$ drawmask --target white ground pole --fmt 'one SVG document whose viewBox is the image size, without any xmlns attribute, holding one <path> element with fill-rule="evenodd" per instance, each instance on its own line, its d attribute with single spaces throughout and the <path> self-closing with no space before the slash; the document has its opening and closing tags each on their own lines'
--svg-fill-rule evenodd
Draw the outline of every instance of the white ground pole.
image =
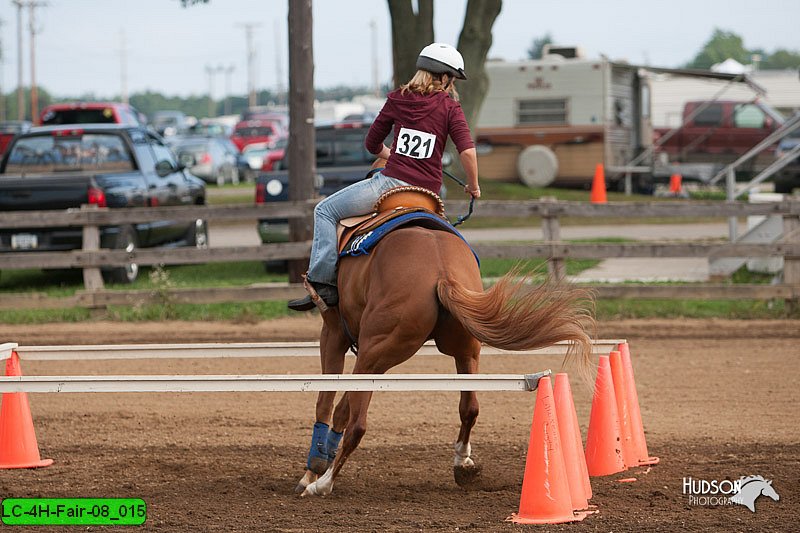
<svg viewBox="0 0 800 533">
<path fill-rule="evenodd" d="M 551 374 L 550 370 L 533 374 L 514 375 L 502 374 L 393 374 L 267 375 L 137 375 L 83 376 L 0 376 L 0 393 L 30 392 L 239 392 L 381 391 L 532 391 L 536 389 L 540 378 Z M 24 360 L 98 360 L 102 359 L 191 358 L 310 356 L 319 354 L 319 343 L 275 343 L 108 345 L 20 347 L 15 343 L 0 344 L 0 360 L 9 358 L 14 351 Z M 566 353 L 569 343 L 563 342 L 544 349 L 525 352 L 497 350 L 489 347 L 481 352 L 486 355 L 517 354 L 540 354 L 557 355 Z M 593 353 L 605 354 L 624 339 L 593 341 Z M 433 344 L 427 343 L 419 353 L 432 354 L 439 353 Z"/>
<path fill-rule="evenodd" d="M 384 375 L 370 374 L 354 375 L 350 374 L 314 375 L 202 375 L 52 376 L 14 376 L 0 377 L 0 393 L 28 392 L 37 393 L 67 392 L 76 393 L 103 392 L 297 392 L 324 391 L 532 391 L 536 389 L 540 378 L 552 374 L 548 370 L 534 374 L 517 375 L 497 374 L 452 375 L 440 374 L 396 374 Z"/>
<path fill-rule="evenodd" d="M 11 350 L 16 351 L 21 360 L 37 360 L 41 361 L 137 359 L 222 358 L 278 357 L 301 356 L 319 356 L 319 342 L 273 342 L 271 343 L 221 343 L 165 344 L 104 345 L 46 346 L 18 346 L 13 343 L 0 344 L 0 361 L 11 356 Z M 481 346 L 481 356 L 504 355 L 565 355 L 569 346 L 569 341 L 562 341 L 548 347 L 536 350 L 520 351 L 512 351 L 502 350 L 487 346 Z M 626 339 L 605 339 L 593 341 L 593 354 L 606 355 Z M 420 355 L 441 355 L 433 342 L 429 341 L 416 353 Z"/>
</svg>

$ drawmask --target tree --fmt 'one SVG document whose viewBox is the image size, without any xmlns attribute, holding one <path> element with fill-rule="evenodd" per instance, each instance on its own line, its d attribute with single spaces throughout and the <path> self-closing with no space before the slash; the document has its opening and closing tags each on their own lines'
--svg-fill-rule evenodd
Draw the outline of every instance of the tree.
<svg viewBox="0 0 800 533">
<path fill-rule="evenodd" d="M 800 52 L 783 49 L 777 49 L 771 54 L 762 54 L 762 60 L 760 64 L 760 68 L 765 69 L 781 69 L 800 68 Z"/>
<path fill-rule="evenodd" d="M 459 84 L 462 107 L 469 124 L 475 124 L 479 111 L 488 89 L 488 78 L 484 66 L 488 52 L 492 44 L 492 27 L 501 10 L 502 0 L 468 0 L 462 29 L 456 46 L 464 58 L 468 82 Z M 435 40 L 433 29 L 433 0 L 418 0 L 418 11 L 414 13 L 412 0 L 387 0 L 391 17 L 394 77 L 395 86 L 398 86 L 411 78 L 416 70 L 416 59 L 421 49 Z"/>
<path fill-rule="evenodd" d="M 750 53 L 744 46 L 742 38 L 738 35 L 732 32 L 726 31 L 716 28 L 713 33 L 711 38 L 705 44 L 692 61 L 685 65 L 689 68 L 709 69 L 712 65 L 725 61 L 729 57 L 743 64 L 748 64 L 750 61 Z"/>
<path fill-rule="evenodd" d="M 531 47 L 527 51 L 529 59 L 537 60 L 542 58 L 543 54 L 543 50 L 544 46 L 549 44 L 553 44 L 552 35 L 548 32 L 544 36 L 533 39 Z"/>
</svg>

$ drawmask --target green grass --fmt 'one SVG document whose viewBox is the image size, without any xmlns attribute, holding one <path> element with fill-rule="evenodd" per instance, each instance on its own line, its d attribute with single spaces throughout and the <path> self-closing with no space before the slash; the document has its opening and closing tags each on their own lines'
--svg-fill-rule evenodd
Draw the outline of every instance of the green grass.
<svg viewBox="0 0 800 533">
<path fill-rule="evenodd" d="M 679 300 L 603 299 L 596 302 L 596 316 L 598 320 L 610 320 L 632 318 L 708 318 L 731 319 L 765 319 L 800 318 L 800 314 L 789 315 L 782 300 L 769 301 L 753 300 Z"/>
<path fill-rule="evenodd" d="M 188 287 L 200 288 L 209 287 L 227 287 L 269 282 L 287 282 L 286 274 L 271 274 L 266 272 L 262 263 L 257 261 L 247 262 L 213 263 L 199 265 L 170 266 L 163 269 L 142 268 L 136 282 L 132 284 L 107 284 L 108 290 L 152 290 L 160 288 L 167 284 L 171 287 L 179 288 Z M 36 292 L 45 294 L 51 297 L 65 297 L 70 296 L 83 289 L 83 278 L 80 270 L 68 270 L 48 271 L 28 269 L 26 270 L 4 270 L 0 279 L 0 293 L 15 293 Z M 168 273 L 166 279 L 159 274 L 164 272 Z"/>
</svg>

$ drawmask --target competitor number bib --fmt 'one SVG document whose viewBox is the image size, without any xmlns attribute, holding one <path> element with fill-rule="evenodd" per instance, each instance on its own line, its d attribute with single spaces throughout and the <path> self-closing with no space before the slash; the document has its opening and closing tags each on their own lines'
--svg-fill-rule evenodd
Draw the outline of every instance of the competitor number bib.
<svg viewBox="0 0 800 533">
<path fill-rule="evenodd" d="M 396 148 L 396 153 L 405 156 L 418 159 L 426 159 L 431 157 L 434 151 L 434 147 L 436 140 L 436 135 L 408 128 L 401 128 L 398 137 Z"/>
</svg>

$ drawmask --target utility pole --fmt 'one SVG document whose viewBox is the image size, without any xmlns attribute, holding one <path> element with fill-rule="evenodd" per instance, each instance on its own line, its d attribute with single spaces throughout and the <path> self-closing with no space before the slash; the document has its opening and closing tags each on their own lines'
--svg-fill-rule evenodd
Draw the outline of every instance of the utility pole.
<svg viewBox="0 0 800 533">
<path fill-rule="evenodd" d="M 253 40 L 253 29 L 261 25 L 257 23 L 239 23 L 236 27 L 241 27 L 245 29 L 247 52 L 248 99 L 248 103 L 251 107 L 256 105 L 255 77 L 256 59 L 256 52 Z"/>
<path fill-rule="evenodd" d="M 307 201 L 315 197 L 314 178 L 316 170 L 316 160 L 314 118 L 314 79 L 312 18 L 312 0 L 291 0 L 289 4 L 288 14 L 289 66 L 289 114 L 290 118 L 289 145 L 289 199 L 293 201 Z M 312 218 L 289 219 L 290 240 L 294 242 L 309 241 L 312 236 Z M 289 264 L 289 281 L 295 283 L 301 281 L 302 274 L 307 270 L 308 260 L 291 260 Z"/>
<path fill-rule="evenodd" d="M 274 25 L 275 49 L 276 84 L 277 100 L 280 104 L 286 101 L 285 93 L 284 78 L 282 63 L 281 30 L 280 21 L 275 18 Z"/>
<path fill-rule="evenodd" d="M 213 67 L 206 65 L 205 70 L 208 77 L 209 86 L 208 91 L 208 117 L 212 118 L 216 115 L 214 101 L 213 97 L 214 89 L 214 76 L 223 70 L 223 66 Z"/>
<path fill-rule="evenodd" d="M 25 119 L 25 102 L 23 82 L 23 48 L 22 11 L 24 4 L 22 0 L 12 0 L 12 2 L 17 8 L 17 33 L 18 41 L 17 45 L 18 67 L 17 98 L 17 110 L 18 120 L 21 121 Z"/>
<path fill-rule="evenodd" d="M 231 78 L 235 68 L 235 64 L 231 64 L 227 67 L 219 67 L 224 70 L 225 76 L 225 98 L 224 111 L 225 115 L 231 115 L 231 102 L 230 98 L 231 90 Z"/>
<path fill-rule="evenodd" d="M 380 86 L 378 68 L 379 68 L 377 46 L 377 23 L 373 18 L 370 22 L 371 36 L 371 43 L 372 75 L 373 92 L 374 96 L 379 97 L 380 95 Z"/>
<path fill-rule="evenodd" d="M 120 34 L 120 71 L 121 93 L 121 101 L 125 104 L 129 104 L 129 99 L 127 83 L 127 58 L 126 35 L 123 27 Z"/>
<path fill-rule="evenodd" d="M 38 100 L 38 90 L 36 82 L 35 55 L 35 37 L 38 32 L 36 27 L 35 10 L 38 7 L 42 7 L 47 5 L 46 3 L 29 0 L 27 4 L 29 11 L 30 54 L 31 84 L 30 90 L 31 108 L 31 120 L 34 125 L 38 125 L 39 121 Z"/>
<path fill-rule="evenodd" d="M 0 18 L 0 121 L 6 121 L 6 101 L 4 93 L 4 81 L 3 77 L 5 61 L 5 57 L 2 39 L 2 26 L 6 23 Z"/>
</svg>

